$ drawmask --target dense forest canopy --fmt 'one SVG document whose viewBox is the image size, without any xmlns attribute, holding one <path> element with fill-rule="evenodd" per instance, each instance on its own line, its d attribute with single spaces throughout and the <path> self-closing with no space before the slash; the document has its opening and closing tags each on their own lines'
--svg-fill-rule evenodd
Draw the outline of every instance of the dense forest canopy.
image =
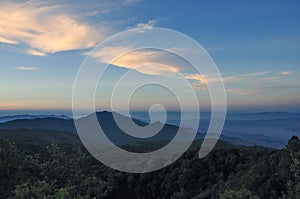
<svg viewBox="0 0 300 199">
<path fill-rule="evenodd" d="M 1 181 L 0 192 L 2 198 L 132 198 L 144 199 L 149 198 L 176 198 L 180 199 L 189 198 L 199 199 L 204 198 L 278 198 L 300 198 L 300 140 L 295 136 L 288 141 L 286 148 L 279 150 L 256 147 L 236 147 L 220 144 L 205 158 L 199 159 L 197 155 L 199 144 L 195 144 L 178 160 L 169 166 L 156 172 L 141 174 L 132 174 L 116 171 L 105 166 L 96 160 L 81 146 L 52 143 L 47 146 L 43 144 L 20 144 L 1 139 L 0 144 L 0 177 Z"/>
</svg>

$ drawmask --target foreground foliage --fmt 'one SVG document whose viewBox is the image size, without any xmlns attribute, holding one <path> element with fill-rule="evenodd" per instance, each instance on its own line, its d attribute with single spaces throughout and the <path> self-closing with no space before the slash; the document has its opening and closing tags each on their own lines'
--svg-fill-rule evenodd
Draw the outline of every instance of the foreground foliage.
<svg viewBox="0 0 300 199">
<path fill-rule="evenodd" d="M 130 198 L 137 198 L 141 199 L 152 198 L 160 199 L 164 198 L 183 199 L 217 198 L 228 199 L 241 198 L 245 199 L 249 198 L 300 198 L 300 140 L 296 137 L 292 137 L 288 143 L 286 149 L 277 150 L 249 147 L 251 148 L 236 148 L 216 149 L 203 159 L 199 159 L 197 155 L 198 147 L 192 148 L 173 164 L 159 171 L 143 174 L 130 174 L 116 171 L 106 167 L 94 159 L 82 147 L 67 145 L 60 145 L 53 143 L 48 146 L 21 146 L 2 140 L 0 142 L 0 190 L 1 198 Z"/>
</svg>

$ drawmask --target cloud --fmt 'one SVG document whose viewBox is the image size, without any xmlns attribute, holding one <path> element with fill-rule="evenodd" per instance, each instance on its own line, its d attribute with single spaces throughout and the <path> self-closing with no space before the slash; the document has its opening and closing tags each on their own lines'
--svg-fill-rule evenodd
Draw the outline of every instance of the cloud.
<svg viewBox="0 0 300 199">
<path fill-rule="evenodd" d="M 233 83 L 245 80 L 247 80 L 259 77 L 260 76 L 266 75 L 267 74 L 271 72 L 268 71 L 264 71 L 260 72 L 250 73 L 242 74 L 227 76 L 223 77 L 223 81 L 229 83 Z"/>
<path fill-rule="evenodd" d="M 40 70 L 40 68 L 38 67 L 34 67 L 24 66 L 20 66 L 13 69 L 17 70 L 28 71 L 33 71 Z"/>
<path fill-rule="evenodd" d="M 94 11 L 90 11 L 85 14 L 88 16 L 95 16 L 99 14 L 99 11 L 95 10 Z M 107 9 L 108 10 L 103 11 L 104 13 L 108 13 L 111 11 Z"/>
<path fill-rule="evenodd" d="M 204 75 L 196 74 L 189 74 L 184 77 L 191 80 L 196 80 L 198 82 L 203 85 L 206 85 L 207 84 L 209 80 L 208 78 L 203 76 Z M 200 85 L 193 84 L 197 87 Z"/>
<path fill-rule="evenodd" d="M 207 90 L 206 84 L 212 83 L 218 81 L 223 81 L 227 89 L 225 90 L 229 93 L 230 93 L 238 95 L 249 95 L 260 94 L 269 90 L 269 89 L 263 86 L 261 86 L 266 84 L 266 80 L 275 80 L 281 78 L 282 78 L 286 75 L 275 75 L 273 74 L 269 71 L 261 71 L 263 72 L 248 73 L 233 75 L 225 76 L 223 75 L 222 79 L 219 78 L 215 75 L 213 75 L 203 76 L 199 74 L 189 75 L 186 77 L 192 80 L 193 80 L 197 81 L 192 83 L 194 88 L 203 90 Z"/>
<path fill-rule="evenodd" d="M 128 5 L 136 3 L 138 0 L 124 0 L 123 3 L 124 5 Z"/>
<path fill-rule="evenodd" d="M 286 78 L 285 77 L 290 75 L 294 72 L 290 70 L 287 71 L 284 71 L 280 73 L 277 75 L 272 76 L 263 78 L 263 80 L 277 80 L 282 78 Z"/>
<path fill-rule="evenodd" d="M 19 42 L 11 40 L 4 37 L 0 35 L 0 43 L 14 44 L 17 44 Z"/>
<path fill-rule="evenodd" d="M 136 25 L 136 28 L 146 28 L 150 29 L 150 28 L 154 27 L 157 22 L 156 20 L 150 20 L 146 23 L 140 23 Z"/>
<path fill-rule="evenodd" d="M 207 89 L 206 85 L 210 83 L 222 81 L 228 85 L 232 85 L 239 82 L 244 81 L 256 79 L 271 72 L 265 71 L 259 72 L 242 74 L 227 76 L 223 76 L 223 79 L 216 75 L 202 75 L 198 73 L 192 73 L 186 70 L 186 65 L 178 60 L 174 59 L 174 57 L 170 56 L 168 52 L 150 49 L 147 49 L 131 51 L 130 48 L 117 46 L 115 47 L 107 47 L 100 50 L 92 53 L 91 56 L 95 58 L 99 59 L 100 62 L 114 65 L 115 66 L 129 69 L 133 69 L 141 73 L 149 75 L 161 75 L 171 77 L 179 77 L 178 74 L 179 73 L 192 82 L 193 87 L 199 89 L 205 90 Z M 173 48 L 169 50 L 173 52 Z M 237 90 L 232 90 L 233 92 Z"/>
<path fill-rule="evenodd" d="M 258 94 L 263 92 L 263 90 L 259 89 L 254 90 L 246 89 L 237 89 L 233 88 L 231 89 L 227 89 L 226 91 L 230 93 L 241 95 L 251 95 Z"/>
<path fill-rule="evenodd" d="M 208 75 L 204 76 L 199 74 L 194 74 L 186 75 L 186 79 L 187 78 L 191 80 L 195 80 L 199 83 L 197 84 L 206 84 L 215 82 L 222 81 L 228 85 L 230 84 L 234 84 L 239 82 L 244 81 L 250 80 L 258 78 L 258 77 L 269 73 L 269 71 L 262 71 L 264 72 L 260 72 L 241 74 L 226 76 L 221 77 L 223 78 L 219 78 L 219 76 L 215 75 Z M 199 87 L 199 85 L 195 86 L 198 87 Z M 193 84 L 196 85 L 197 83 Z"/>
<path fill-rule="evenodd" d="M 261 80 L 276 80 L 282 78 L 282 76 L 269 76 L 271 77 L 266 77 Z"/>
<path fill-rule="evenodd" d="M 47 54 L 43 52 L 36 50 L 30 49 L 25 52 L 31 55 L 38 56 L 47 56 Z"/>
<path fill-rule="evenodd" d="M 63 51 L 89 48 L 97 44 L 104 36 L 106 29 L 104 28 L 100 28 L 96 29 L 85 23 L 79 21 L 77 16 L 74 15 L 63 10 L 63 6 L 55 5 L 51 5 L 44 3 L 37 3 L 37 1 L 28 1 L 24 3 L 19 3 L 4 1 L 0 3 L 0 42 L 11 44 L 25 44 L 30 48 L 26 52 L 33 55 L 43 56 L 49 53 L 53 53 Z"/>
<path fill-rule="evenodd" d="M 151 75 L 172 75 L 180 70 L 180 66 L 172 63 L 166 63 L 162 64 L 161 61 L 168 53 L 163 51 L 153 50 L 148 49 L 132 51 L 125 47 L 107 47 L 91 54 L 91 56 L 98 59 L 103 63 L 111 64 L 120 67 L 129 69 L 133 69 L 141 73 Z M 120 57 L 118 59 L 114 60 L 116 57 Z"/>
<path fill-rule="evenodd" d="M 288 75 L 292 74 L 292 71 L 290 70 L 286 71 L 284 71 L 279 74 L 281 75 Z"/>
<path fill-rule="evenodd" d="M 131 48 L 116 46 L 114 47 L 107 47 L 92 53 L 91 56 L 99 60 L 100 62 L 128 69 L 132 69 L 144 74 L 151 75 L 160 75 L 170 77 L 179 77 L 178 73 L 184 76 L 187 80 L 191 81 L 191 85 L 196 89 L 207 90 L 207 85 L 211 83 L 223 81 L 227 88 L 227 92 L 238 95 L 251 95 L 263 93 L 266 89 L 262 87 L 256 87 L 254 84 L 258 82 L 263 82 L 268 78 L 283 77 L 291 73 L 289 70 L 275 75 L 269 71 L 261 71 L 257 72 L 223 76 L 221 79 L 217 74 L 203 75 L 196 73 L 192 73 L 192 71 L 186 70 L 186 65 L 173 57 L 169 56 L 169 52 L 151 49 L 147 49 L 131 51 Z M 173 52 L 173 48 L 168 50 Z"/>
<path fill-rule="evenodd" d="M 281 88 L 286 88 L 286 86 L 281 85 L 280 81 L 272 82 L 272 86 L 265 86 L 268 85 L 268 81 L 276 80 L 284 78 L 289 75 L 292 74 L 292 71 L 284 71 L 276 74 L 268 72 L 270 71 L 266 71 L 264 72 L 260 72 L 247 74 L 243 74 L 234 76 L 228 76 L 223 78 L 225 83 L 229 87 L 226 92 L 242 95 L 250 95 L 264 93 L 262 92 L 277 91 Z M 234 88 L 238 86 L 238 87 L 249 88 L 247 89 L 240 89 Z M 234 84 L 231 83 L 236 83 Z"/>
</svg>

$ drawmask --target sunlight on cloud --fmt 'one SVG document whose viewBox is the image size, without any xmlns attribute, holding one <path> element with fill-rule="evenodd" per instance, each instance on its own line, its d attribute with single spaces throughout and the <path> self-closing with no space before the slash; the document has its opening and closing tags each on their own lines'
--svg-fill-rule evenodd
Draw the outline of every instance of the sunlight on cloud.
<svg viewBox="0 0 300 199">
<path fill-rule="evenodd" d="M 197 88 L 206 87 L 207 81 L 221 81 L 217 76 L 211 77 L 206 77 L 200 74 L 194 73 L 188 70 L 187 63 L 180 61 L 176 55 L 171 54 L 167 51 L 161 51 L 149 49 L 130 51 L 129 48 L 123 47 L 107 47 L 92 53 L 91 56 L 97 59 L 101 62 L 128 69 L 133 69 L 141 73 L 148 75 L 158 75 L 167 77 L 180 78 L 185 78 L 191 81 L 197 81 L 193 85 Z M 171 52 L 173 53 L 173 49 Z"/>
<path fill-rule="evenodd" d="M 58 5 L 50 6 L 48 5 L 38 4 L 33 1 L 29 1 L 22 4 L 10 2 L 0 2 L 0 42 L 11 44 L 23 43 L 29 46 L 27 53 L 39 56 L 44 56 L 48 53 L 53 53 L 61 51 L 90 48 L 95 45 L 104 35 L 105 29 L 97 30 L 90 26 L 76 20 L 76 17 L 64 12 L 57 12 L 63 10 Z"/>
<path fill-rule="evenodd" d="M 179 71 L 180 67 L 173 64 L 159 64 L 164 55 L 166 55 L 166 52 L 160 51 L 142 50 L 138 50 L 129 52 L 128 53 L 129 49 L 122 47 L 106 47 L 97 52 L 92 53 L 91 56 L 95 58 L 99 58 L 101 62 L 129 69 L 133 69 L 141 73 L 151 75 L 171 75 Z M 112 60 L 117 57 L 119 57 L 115 60 Z M 118 56 L 123 55 L 120 57 Z"/>
<path fill-rule="evenodd" d="M 47 56 L 47 54 L 43 52 L 37 50 L 29 49 L 31 50 L 28 50 L 25 52 L 31 55 L 40 56 Z"/>
<path fill-rule="evenodd" d="M 207 83 L 207 77 L 206 79 L 203 75 L 197 74 L 190 74 L 192 75 L 188 75 L 184 76 L 188 79 L 193 80 L 199 81 L 198 82 L 202 84 L 200 85 L 206 85 Z"/>
<path fill-rule="evenodd" d="M 193 88 L 204 91 L 208 91 L 207 85 L 222 81 L 225 83 L 228 93 L 236 95 L 247 95 L 260 94 L 266 91 L 266 88 L 260 87 L 254 87 L 254 84 L 258 82 L 264 82 L 267 80 L 282 78 L 292 73 L 292 71 L 285 71 L 275 74 L 268 71 L 263 71 L 223 76 L 221 80 L 217 74 L 208 74 L 204 75 L 187 70 L 186 71 L 187 65 L 175 59 L 167 56 L 168 52 L 166 51 L 160 51 L 151 49 L 147 49 L 131 51 L 125 47 L 116 46 L 114 47 L 107 47 L 92 53 L 91 56 L 97 59 L 101 62 L 128 69 L 133 69 L 141 73 L 149 75 L 159 75 L 167 77 L 179 77 L 175 75 L 179 73 L 185 78 L 190 81 Z M 176 53 L 172 50 L 169 51 Z"/>
<path fill-rule="evenodd" d="M 0 43 L 14 44 L 17 44 L 19 42 L 11 40 L 1 36 L 0 34 Z"/>
</svg>

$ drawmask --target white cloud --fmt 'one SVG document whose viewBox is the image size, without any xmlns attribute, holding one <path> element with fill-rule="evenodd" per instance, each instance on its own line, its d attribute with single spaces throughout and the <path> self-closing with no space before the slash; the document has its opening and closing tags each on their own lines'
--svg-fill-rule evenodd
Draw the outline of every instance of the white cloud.
<svg viewBox="0 0 300 199">
<path fill-rule="evenodd" d="M 15 70 L 31 71 L 41 70 L 40 69 L 39 67 L 35 67 L 23 66 L 18 66 L 20 67 L 16 67 Z"/>
<path fill-rule="evenodd" d="M 0 42 L 11 44 L 19 44 L 17 43 L 26 44 L 29 48 L 26 53 L 41 56 L 51 53 L 62 51 L 88 48 L 97 44 L 104 36 L 106 28 L 100 28 L 96 29 L 89 25 L 78 20 L 78 17 L 64 11 L 62 6 L 54 5 L 48 5 L 41 3 L 37 3 L 37 1 L 29 1 L 22 4 L 5 1 L 0 2 Z"/>
<path fill-rule="evenodd" d="M 136 28 L 146 28 L 150 29 L 150 28 L 154 27 L 157 22 L 156 20 L 150 20 L 146 23 L 140 23 L 136 25 Z"/>
</svg>

